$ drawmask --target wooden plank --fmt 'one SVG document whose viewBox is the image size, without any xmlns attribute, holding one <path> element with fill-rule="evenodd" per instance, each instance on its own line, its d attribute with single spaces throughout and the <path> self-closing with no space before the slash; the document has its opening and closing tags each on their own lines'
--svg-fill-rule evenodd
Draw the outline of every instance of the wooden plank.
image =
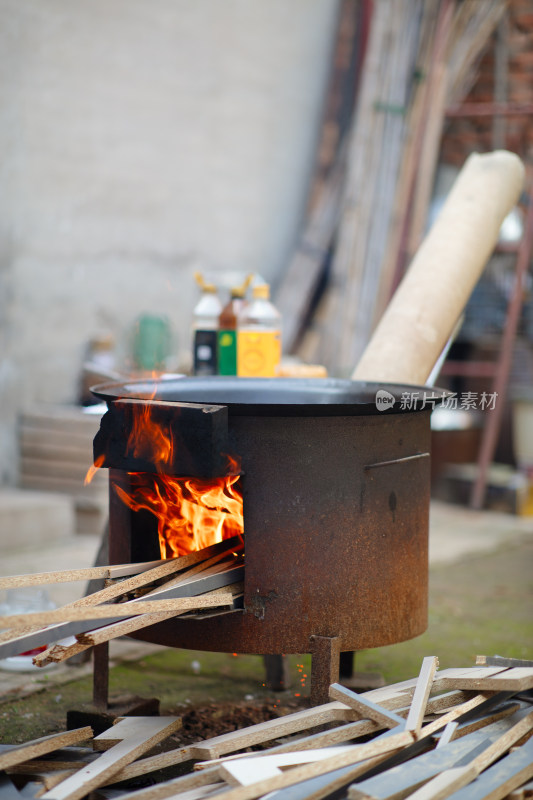
<svg viewBox="0 0 533 800">
<path fill-rule="evenodd" d="M 362 745 L 354 745 L 349 752 L 341 753 L 322 760 L 294 768 L 280 775 L 257 781 L 251 785 L 238 787 L 231 789 L 223 795 L 224 800 L 252 800 L 273 791 L 283 789 L 305 780 L 323 775 L 348 766 L 353 766 L 355 775 L 362 774 L 375 764 L 376 757 L 381 756 L 403 747 L 412 742 L 411 734 L 407 732 L 402 732 L 385 739 L 372 741 Z"/>
<path fill-rule="evenodd" d="M 358 712 L 361 717 L 372 720 L 387 728 L 393 728 L 399 724 L 403 725 L 404 721 L 402 717 L 374 703 L 370 700 L 338 684 L 331 684 L 329 691 L 330 699 L 339 701 L 344 703 Z"/>
<path fill-rule="evenodd" d="M 268 794 L 269 800 L 319 800 L 331 796 L 347 786 L 361 774 L 361 765 L 354 767 L 347 767 L 295 784 L 280 791 Z M 365 767 L 369 770 L 379 766 L 387 756 L 380 756 L 366 763 Z"/>
<path fill-rule="evenodd" d="M 12 767 L 8 768 L 9 774 L 35 774 L 47 772 L 52 772 L 68 770 L 75 770 L 85 765 L 87 761 L 52 761 L 37 759 L 38 760 L 27 761 Z"/>
<path fill-rule="evenodd" d="M 182 718 L 170 717 L 128 717 L 125 724 L 123 719 L 115 725 L 114 736 L 121 737 L 121 730 L 125 732 L 125 738 L 105 752 L 97 759 L 71 776 L 43 795 L 43 800 L 78 800 L 88 794 L 99 786 L 103 785 L 124 766 L 163 740 L 180 727 Z M 130 728 L 134 724 L 134 731 Z"/>
<path fill-rule="evenodd" d="M 407 795 L 446 769 L 453 767 L 465 766 L 479 753 L 487 749 L 487 745 L 495 741 L 513 725 L 510 719 L 493 723 L 483 729 L 453 741 L 445 747 L 428 751 L 392 767 L 385 772 L 366 779 L 350 787 L 348 797 L 352 800 L 360 800 L 371 797 L 375 800 L 399 800 Z"/>
<path fill-rule="evenodd" d="M 483 771 L 495 761 L 507 752 L 511 747 L 519 742 L 524 736 L 529 735 L 533 728 L 533 711 L 532 711 L 518 722 L 508 731 L 482 753 L 475 758 L 474 762 L 479 772 Z"/>
<path fill-rule="evenodd" d="M 230 752 L 272 740 L 273 739 L 332 722 L 341 722 L 354 719 L 354 712 L 342 703 L 334 702 L 300 711 L 215 737 L 148 758 L 143 759 L 122 771 L 119 780 L 125 780 L 189 760 L 215 758 Z"/>
<path fill-rule="evenodd" d="M 258 752 L 254 755 L 262 758 L 271 755 L 296 752 L 303 752 L 307 750 L 327 747 L 344 743 L 367 735 L 381 729 L 378 724 L 369 720 L 358 720 L 353 722 L 303 737 L 299 737 L 278 745 Z M 195 770 L 206 769 L 212 766 L 247 757 L 249 753 L 237 753 L 203 762 L 195 762 Z"/>
<path fill-rule="evenodd" d="M 455 767 L 448 769 L 437 775 L 422 787 L 418 789 L 410 795 L 411 800 L 443 800 L 451 795 L 456 790 L 471 783 L 477 775 L 476 769 L 471 765 L 465 765 L 467 766 Z"/>
<path fill-rule="evenodd" d="M 180 557 L 179 561 L 181 566 L 188 569 L 179 580 L 186 580 L 191 574 L 195 574 L 218 559 L 222 558 L 235 548 L 243 547 L 239 536 Z M 90 605 L 120 596 L 122 591 L 138 589 L 134 578 L 127 582 L 123 581 L 87 596 L 62 608 L 74 608 L 81 606 Z M 54 645 L 46 651 L 36 656 L 33 662 L 38 666 L 43 666 L 47 664 L 64 660 L 86 649 L 90 646 L 77 643 L 66 648 L 62 645 Z M 132 622 L 125 632 L 136 630 L 162 620 L 170 618 L 171 614 L 151 619 L 142 616 L 139 624 Z M 125 566 L 109 567 L 113 574 L 120 575 Z M 73 633 L 81 632 L 92 629 L 93 625 L 88 625 L 73 631 Z M 107 638 L 103 637 L 101 641 L 108 641 L 111 637 L 111 631 L 106 631 Z M 170 579 L 165 585 L 170 586 L 174 585 Z M 127 622 L 123 621 L 116 624 L 127 626 Z M 161 566 L 169 562 L 164 560 Z M 151 577 L 155 574 L 157 579 L 157 573 L 152 572 Z"/>
<path fill-rule="evenodd" d="M 530 740 L 489 768 L 467 786 L 450 795 L 450 800 L 500 800 L 533 776 L 533 739 Z"/>
<path fill-rule="evenodd" d="M 453 748 L 448 750 L 449 745 L 444 748 L 432 750 L 419 762 L 420 754 L 427 752 L 427 747 L 423 747 L 424 740 L 420 740 L 389 758 L 380 768 L 381 775 L 371 782 L 370 789 L 365 782 L 364 788 L 360 785 L 356 788 L 361 792 L 368 792 L 380 800 L 399 800 L 405 796 L 407 791 L 412 791 L 440 772 L 442 768 L 424 773 L 426 767 L 431 768 L 433 761 L 430 752 L 454 752 L 458 747 L 461 751 L 464 742 L 480 743 L 463 758 L 459 758 L 454 766 L 458 767 L 467 765 L 476 756 L 485 751 L 490 744 L 503 734 L 507 733 L 515 723 L 525 716 L 525 712 L 518 707 L 518 711 L 510 718 L 501 717 L 493 721 L 500 714 L 488 714 L 486 718 L 474 727 L 474 732 L 468 736 L 470 725 L 461 725 L 459 734 Z M 417 773 L 412 764 L 421 763 L 422 773 Z M 408 764 L 404 773 L 398 768 L 404 764 Z M 354 797 L 360 797 L 354 787 Z M 478 709 L 485 708 L 483 702 Z M 468 712 L 462 719 L 470 717 Z"/>
<path fill-rule="evenodd" d="M 498 656 L 490 656 L 478 655 L 476 658 L 476 666 L 491 666 L 514 667 L 533 667 L 533 661 L 513 658 L 509 658 Z"/>
<path fill-rule="evenodd" d="M 299 797 L 303 800 L 318 800 L 329 795 L 345 786 L 362 773 L 378 766 L 386 757 L 382 755 L 360 764 L 329 772 L 310 779 L 294 783 L 278 791 L 268 793 L 269 800 L 276 798 L 280 800 L 295 800 Z M 258 770 L 256 782 L 264 782 L 283 774 L 279 769 L 277 773 L 267 774 L 267 769 Z M 247 786 L 253 785 L 253 781 L 242 785 Z M 259 762 L 260 759 L 253 759 Z"/>
<path fill-rule="evenodd" d="M 68 609 L 58 608 L 49 611 L 0 616 L 0 626 L 14 629 L 31 625 L 45 626 L 60 622 L 109 619 L 113 621 L 118 617 L 127 617 L 149 613 L 168 612 L 183 612 L 196 609 L 218 606 L 231 605 L 234 597 L 230 594 L 205 597 L 168 598 L 159 600 L 147 598 L 146 600 L 134 600 L 127 602 Z"/>
<path fill-rule="evenodd" d="M 325 704 L 251 726 L 242 730 L 233 731 L 196 744 L 191 745 L 191 757 L 200 759 L 215 758 L 225 753 L 251 746 L 276 738 L 331 722 L 342 721 L 353 721 L 355 713 L 344 704 L 337 701 Z"/>
<path fill-rule="evenodd" d="M 455 792 L 450 796 L 450 800 L 500 800 L 506 797 L 510 792 L 519 787 L 533 776 L 533 737 L 527 742 L 494 764 L 467 786 Z"/>
<path fill-rule="evenodd" d="M 483 694 L 473 696 L 470 700 L 457 706 L 437 719 L 425 725 L 421 730 L 418 737 L 427 736 L 431 736 L 446 726 L 450 722 L 465 716 L 470 712 L 479 707 L 486 702 L 487 697 Z"/>
<path fill-rule="evenodd" d="M 353 720 L 354 712 L 342 703 L 334 702 L 326 705 L 284 716 L 283 718 L 252 726 L 244 730 L 227 734 L 153 757 L 143 759 L 123 770 L 119 779 L 125 780 L 195 758 L 217 759 L 226 753 L 230 753 L 247 746 L 250 741 L 254 744 L 258 744 L 315 727 L 323 723 L 338 722 Z M 303 747 L 319 747 L 331 744 L 337 744 L 360 735 L 365 735 L 376 730 L 376 723 L 357 720 L 347 725 L 280 745 L 270 751 L 286 752 Z M 367 692 L 363 696 L 377 700 L 389 709 L 397 707 L 409 699 L 416 685 L 416 678 Z M 465 696 L 464 692 L 450 692 L 429 702 L 434 705 L 434 710 L 452 705 L 454 700 L 464 700 Z M 474 707 L 485 701 L 483 696 L 473 704 L 469 701 L 469 707 Z M 195 765 L 209 768 L 209 762 Z M 315 715 L 316 710 L 322 710 L 319 716 Z"/>
<path fill-rule="evenodd" d="M 120 635 L 129 635 L 132 631 L 141 629 L 162 620 L 183 614 L 190 616 L 190 612 L 184 611 L 179 613 L 171 612 L 144 614 L 134 618 L 124 620 L 77 635 L 78 643 L 88 643 L 92 646 L 108 641 Z M 195 597 L 202 601 L 206 598 L 212 598 L 215 608 L 217 608 L 216 599 L 221 600 L 231 594 L 232 600 L 242 594 L 242 583 L 228 585 Z M 220 613 L 233 613 L 234 609 L 224 611 L 220 610 Z M 195 611 L 202 611 L 199 606 Z"/>
<path fill-rule="evenodd" d="M 529 780 L 525 783 L 520 783 L 518 787 L 514 789 L 506 796 L 506 800 L 531 800 L 533 797 L 533 780 Z"/>
<path fill-rule="evenodd" d="M 281 774 L 281 770 L 271 759 L 259 758 L 251 758 L 238 761 L 233 761 L 221 766 L 219 770 L 220 776 L 231 786 L 247 786 L 259 780 L 264 780 Z"/>
<path fill-rule="evenodd" d="M 454 738 L 460 738 L 500 720 L 515 714 L 520 707 L 520 703 L 505 703 L 491 712 L 485 713 L 477 719 L 475 717 L 472 721 L 460 722 L 453 737 Z M 439 742 L 437 746 L 440 744 L 440 737 Z"/>
<path fill-rule="evenodd" d="M 272 755 L 248 754 L 241 759 L 224 762 L 221 766 L 220 775 L 232 785 L 248 785 L 265 778 L 280 774 L 280 769 L 322 760 L 341 753 L 349 753 L 356 745 L 347 745 L 280 753 Z"/>
<path fill-rule="evenodd" d="M 527 667 L 504 668 L 498 667 L 480 667 L 469 670 L 465 670 L 463 675 L 443 679 L 442 685 L 448 688 L 457 688 L 466 690 L 487 691 L 523 691 L 533 688 L 533 667 Z"/>
<path fill-rule="evenodd" d="M 59 663 L 91 647 L 108 641 L 119 636 L 124 636 L 156 623 L 189 612 L 185 611 L 171 612 L 145 614 L 119 621 L 113 624 L 91 629 L 83 634 L 79 634 L 80 641 L 75 641 L 70 644 L 56 644 L 34 657 L 33 663 L 40 667 L 45 666 L 50 663 Z M 211 598 L 215 608 L 219 607 L 216 598 L 220 604 L 225 596 L 231 595 L 230 603 L 241 590 L 241 583 L 215 590 L 204 595 L 199 596 L 198 600 L 203 603 L 205 599 Z M 202 610 L 195 606 L 196 610 Z"/>
<path fill-rule="evenodd" d="M 177 615 L 177 612 L 158 612 L 140 615 L 134 619 L 122 620 L 95 630 L 86 630 L 76 635 L 77 640 L 80 644 L 93 646 L 102 643 L 118 636 L 125 635 L 163 620 Z M 227 588 L 227 581 L 239 575 L 243 575 L 243 568 L 235 568 L 223 574 L 210 576 L 203 585 L 206 591 L 201 597 L 206 598 L 211 596 L 220 597 L 216 592 L 218 588 Z M 210 592 L 207 592 L 208 585 L 217 586 L 217 582 L 223 584 Z M 192 593 L 192 597 L 198 597 L 197 593 Z M 179 591 L 179 587 L 170 591 Z"/>
<path fill-rule="evenodd" d="M 455 738 L 459 724 L 457 721 L 449 722 L 439 738 L 436 749 L 440 749 L 448 744 Z"/>
<path fill-rule="evenodd" d="M 96 579 L 108 579 L 112 577 L 111 572 L 112 568 L 105 566 L 54 571 L 42 573 L 24 574 L 0 577 L 0 589 L 18 588 L 46 584 L 52 584 L 81 581 Z M 165 564 L 171 561 L 158 560 L 139 564 L 127 564 L 116 568 L 125 570 L 122 575 L 135 575 Z"/>
<path fill-rule="evenodd" d="M 39 738 L 14 747 L 14 748 L 0 754 L 0 770 L 3 770 L 39 756 L 65 746 L 78 743 L 92 738 L 93 732 L 91 728 L 87 726 L 63 733 L 54 734 Z"/>
<path fill-rule="evenodd" d="M 74 640 L 71 644 L 53 644 L 44 651 L 36 655 L 32 660 L 35 666 L 42 667 L 52 663 L 60 663 L 90 648 L 88 645 L 84 645 Z M 69 641 L 70 638 L 65 641 Z"/>
<path fill-rule="evenodd" d="M 432 750 L 391 768 L 384 772 L 352 785 L 348 791 L 348 800 L 365 800 L 370 797 L 374 800 L 399 800 L 447 769 L 456 768 L 462 761 L 471 757 L 484 742 L 483 738 L 477 734 L 449 745 L 441 750 Z"/>
<path fill-rule="evenodd" d="M 160 720 L 160 717 L 149 717 L 126 716 L 117 718 L 114 724 L 92 739 L 93 751 L 100 752 L 106 751 L 123 741 L 137 736 L 141 726 L 145 724 L 144 722 L 138 722 L 146 719 L 153 720 L 153 719 Z M 173 717 L 172 720 L 177 720 L 177 722 L 173 722 L 173 732 L 179 730 L 182 726 L 181 718 Z M 150 729 L 150 724 L 146 722 L 146 728 Z M 159 730 L 160 726 L 155 726 Z"/>
<path fill-rule="evenodd" d="M 258 756 L 323 747 L 353 740 L 379 730 L 382 726 L 375 722 L 367 720 L 357 720 L 357 721 L 336 727 L 329 730 L 323 731 L 301 738 L 297 738 L 260 752 Z M 442 707 L 449 708 L 452 703 L 452 696 L 459 702 L 464 702 L 467 696 L 464 692 L 455 692 L 441 697 L 437 697 L 428 702 L 428 712 L 437 710 Z M 243 758 L 248 754 L 235 754 L 204 762 L 195 763 L 195 769 L 202 769 L 234 759 Z M 397 707 L 398 699 L 393 697 L 382 701 L 390 707 Z M 407 715 L 410 706 L 398 711 L 398 715 Z"/>
<path fill-rule="evenodd" d="M 458 790 L 469 786 L 477 777 L 480 773 L 508 752 L 510 748 L 526 735 L 533 729 L 533 711 L 528 714 L 502 736 L 485 749 L 464 767 L 445 770 L 411 795 L 412 800 L 438 800 L 448 797 Z"/>
<path fill-rule="evenodd" d="M 413 698 L 411 706 L 405 725 L 406 731 L 412 731 L 416 737 L 420 731 L 426 711 L 426 707 L 436 671 L 438 667 L 438 659 L 435 657 L 425 657 L 423 661 Z"/>
<path fill-rule="evenodd" d="M 300 241 L 288 265 L 277 291 L 275 302 L 284 319 L 284 348 L 287 353 L 294 352 L 302 328 L 310 309 L 312 300 L 320 282 L 329 249 L 338 221 L 342 191 L 342 183 L 346 161 L 346 147 L 342 146 L 330 174 L 326 180 L 316 205 L 307 224 Z"/>
<path fill-rule="evenodd" d="M 446 673 L 441 676 L 441 682 L 444 681 L 445 688 L 457 688 L 447 685 L 453 680 L 470 678 L 468 679 L 483 679 L 504 671 L 507 667 L 500 665 L 495 665 L 497 666 L 456 668 L 450 668 L 445 671 Z"/>
<path fill-rule="evenodd" d="M 212 768 L 212 769 L 185 775 L 141 789 L 135 790 L 120 796 L 120 800 L 164 800 L 169 797 L 183 798 L 188 796 L 186 793 L 205 787 L 214 785 L 218 777 L 218 768 Z M 224 784 L 220 782 L 219 786 L 223 788 Z M 117 780 L 116 776 L 113 780 L 113 783 Z"/>
<path fill-rule="evenodd" d="M 0 642 L 5 635 L 9 636 L 9 640 L 0 644 L 0 657 L 4 658 L 37 647 L 89 630 L 95 626 L 91 621 L 60 623 L 43 630 L 35 630 L 16 637 L 12 636 L 11 631 L 0 635 Z M 227 571 L 222 575 L 214 575 L 203 578 L 201 576 L 183 586 L 178 586 L 158 591 L 158 599 L 196 596 L 243 579 L 244 567 L 236 567 Z M 117 586 L 113 585 L 93 594 L 83 598 L 62 608 L 73 608 L 83 606 L 89 606 L 132 589 L 146 581 L 149 571 L 138 576 L 127 579 Z M 164 565 L 155 569 L 163 569 Z"/>
<path fill-rule="evenodd" d="M 67 582 L 97 578 L 114 579 L 144 574 L 144 578 L 139 581 L 134 580 L 128 583 L 122 582 L 123 592 L 111 591 L 107 592 L 103 595 L 94 594 L 83 599 L 86 604 L 88 600 L 101 602 L 129 591 L 178 571 L 186 569 L 207 560 L 220 553 L 226 554 L 233 549 L 242 547 L 242 543 L 239 537 L 232 538 L 195 552 L 172 559 L 161 559 L 153 561 L 77 569 L 71 569 L 41 573 L 25 574 L 0 577 L 0 589 L 16 588 L 35 585 Z"/>
</svg>

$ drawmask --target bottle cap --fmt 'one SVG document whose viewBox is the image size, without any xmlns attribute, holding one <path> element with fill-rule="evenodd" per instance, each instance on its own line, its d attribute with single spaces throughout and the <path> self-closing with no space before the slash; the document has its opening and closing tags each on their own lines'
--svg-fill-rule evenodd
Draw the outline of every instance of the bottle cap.
<svg viewBox="0 0 533 800">
<path fill-rule="evenodd" d="M 270 299 L 270 288 L 268 284 L 260 284 L 253 287 L 253 298 L 258 299 Z"/>
<path fill-rule="evenodd" d="M 250 273 L 241 285 L 232 288 L 230 293 L 232 298 L 243 298 L 253 278 L 253 273 Z"/>
<path fill-rule="evenodd" d="M 196 281 L 202 290 L 203 292 L 210 293 L 216 293 L 217 290 L 215 285 L 211 283 L 207 283 L 200 272 L 195 272 L 194 277 Z"/>
</svg>

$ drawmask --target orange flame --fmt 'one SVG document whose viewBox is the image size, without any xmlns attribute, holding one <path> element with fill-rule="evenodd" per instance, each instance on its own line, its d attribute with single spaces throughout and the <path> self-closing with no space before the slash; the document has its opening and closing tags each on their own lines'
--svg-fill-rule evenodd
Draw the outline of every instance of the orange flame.
<svg viewBox="0 0 533 800">
<path fill-rule="evenodd" d="M 165 425 L 152 419 L 152 403 L 144 402 L 132 407 L 133 414 L 131 431 L 127 443 L 127 449 L 133 456 L 149 460 L 158 474 L 146 473 L 130 473 L 130 493 L 115 484 L 115 490 L 124 503 L 135 511 L 143 509 L 152 512 L 157 518 L 161 558 L 170 558 L 201 549 L 234 536 L 243 534 L 243 504 L 239 481 L 239 463 L 227 454 L 227 471 L 234 474 L 230 476 L 210 479 L 194 478 L 177 478 L 164 473 L 164 467 L 172 464 L 175 444 L 170 424 Z"/>
<path fill-rule="evenodd" d="M 88 470 L 85 477 L 84 481 L 84 485 L 90 484 L 93 478 L 97 471 L 103 464 L 105 460 L 105 455 L 101 455 L 97 457 L 97 458 Z"/>
<path fill-rule="evenodd" d="M 152 420 L 151 416 L 152 407 L 150 403 L 143 403 L 133 407 L 132 427 L 127 442 L 127 451 L 132 453 L 133 457 L 149 459 L 154 465 L 157 472 L 162 472 L 164 466 L 172 462 L 174 445 L 172 432 L 170 425 L 166 426 Z"/>
<path fill-rule="evenodd" d="M 145 473 L 130 473 L 131 494 L 115 484 L 114 489 L 126 505 L 135 511 L 143 509 L 152 512 L 157 518 L 161 558 L 170 558 L 205 548 L 210 545 L 243 533 L 243 512 L 242 495 L 237 484 L 239 476 L 224 477 L 211 479 L 183 478 Z"/>
</svg>

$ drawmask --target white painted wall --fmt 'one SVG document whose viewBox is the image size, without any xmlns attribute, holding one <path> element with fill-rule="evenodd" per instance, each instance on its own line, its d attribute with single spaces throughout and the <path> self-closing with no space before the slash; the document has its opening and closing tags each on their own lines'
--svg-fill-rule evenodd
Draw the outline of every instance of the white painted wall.
<svg viewBox="0 0 533 800">
<path fill-rule="evenodd" d="M 21 407 L 36 402 L 74 402 L 85 343 L 102 328 L 111 331 L 125 353 L 131 326 L 141 312 L 164 312 L 172 322 L 177 359 L 188 351 L 190 315 L 198 294 L 191 275 L 195 269 L 257 271 L 272 282 L 284 267 L 299 230 L 314 155 L 336 21 L 337 0 L 8 0 L 0 0 L 0 345 L 0 484 L 16 482 L 16 416 Z"/>
</svg>

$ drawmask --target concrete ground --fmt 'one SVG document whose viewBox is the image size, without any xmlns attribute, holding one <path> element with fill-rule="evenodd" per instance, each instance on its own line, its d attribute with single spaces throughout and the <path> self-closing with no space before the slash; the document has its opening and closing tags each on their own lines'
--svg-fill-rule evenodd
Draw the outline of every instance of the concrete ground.
<svg viewBox="0 0 533 800">
<path fill-rule="evenodd" d="M 533 540 L 533 517 L 522 517 L 490 511 L 475 512 L 462 507 L 433 501 L 431 505 L 430 522 L 430 569 L 462 561 L 465 557 L 485 554 Z M 0 572 L 5 575 L 38 572 L 92 566 L 99 544 L 99 536 L 74 534 L 46 544 L 41 543 L 38 550 L 25 547 L 2 552 Z M 49 685 L 60 684 L 91 672 L 91 664 L 73 668 L 66 663 L 25 673 L 0 670 L 0 696 L 23 696 L 43 687 L 43 682 Z M 111 641 L 111 664 L 138 659 L 164 648 L 128 639 Z M 85 583 L 57 584 L 47 590 L 52 603 L 60 605 L 80 597 L 84 593 Z M 0 593 L 0 602 L 4 602 L 6 593 Z"/>
</svg>

